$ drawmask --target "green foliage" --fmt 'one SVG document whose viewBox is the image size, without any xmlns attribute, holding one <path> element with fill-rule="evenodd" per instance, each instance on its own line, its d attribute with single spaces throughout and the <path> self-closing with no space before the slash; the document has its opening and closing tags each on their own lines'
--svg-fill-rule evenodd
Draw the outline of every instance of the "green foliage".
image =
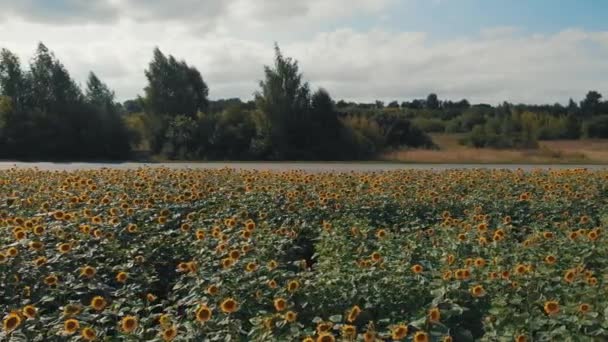
<svg viewBox="0 0 608 342">
<path fill-rule="evenodd" d="M 39 44 L 38 48 L 27 72 L 22 71 L 18 58 L 5 48 L 0 54 L 0 96 L 10 99 L 3 101 L 11 104 L 10 110 L 5 107 L 2 111 L 2 139 L 0 139 L 0 157 L 7 158 L 52 160 L 57 159 L 124 159 L 130 155 L 130 133 L 126 128 L 114 102 L 114 93 L 91 72 L 84 95 L 63 65 L 44 44 Z"/>
<path fill-rule="evenodd" d="M 584 128 L 584 136 L 591 138 L 608 138 L 608 114 L 606 115 L 602 115 L 594 117 L 585 123 Z"/>
</svg>

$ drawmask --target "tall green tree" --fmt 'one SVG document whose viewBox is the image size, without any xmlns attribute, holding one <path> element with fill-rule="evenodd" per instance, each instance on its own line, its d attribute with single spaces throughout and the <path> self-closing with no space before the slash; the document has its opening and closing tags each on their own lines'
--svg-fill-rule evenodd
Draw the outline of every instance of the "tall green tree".
<svg viewBox="0 0 608 342">
<path fill-rule="evenodd" d="M 303 142 L 302 135 L 307 134 L 301 125 L 306 122 L 310 107 L 310 91 L 308 83 L 304 81 L 297 62 L 291 58 L 283 56 L 278 46 L 275 44 L 275 57 L 274 66 L 264 66 L 265 79 L 259 83 L 261 90 L 255 94 L 257 106 L 266 116 L 268 124 L 262 134 L 267 135 L 271 148 L 275 152 L 273 157 L 279 159 L 292 158 L 303 152 L 301 146 Z"/>
<path fill-rule="evenodd" d="M 153 54 L 153 58 L 145 72 L 148 81 L 148 85 L 145 89 L 145 102 L 148 110 L 156 114 L 168 115 L 172 116 L 183 115 L 191 117 L 195 117 L 197 112 L 205 110 L 208 104 L 208 88 L 199 71 L 194 67 L 190 66 L 184 61 L 179 61 L 170 55 L 168 57 L 163 54 L 160 49 L 156 48 Z"/>
</svg>

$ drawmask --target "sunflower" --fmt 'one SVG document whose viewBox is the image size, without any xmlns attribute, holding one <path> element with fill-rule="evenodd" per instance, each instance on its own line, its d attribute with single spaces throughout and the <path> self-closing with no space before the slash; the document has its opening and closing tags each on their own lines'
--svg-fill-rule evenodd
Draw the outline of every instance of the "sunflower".
<svg viewBox="0 0 608 342">
<path fill-rule="evenodd" d="M 375 332 L 367 330 L 363 335 L 363 338 L 364 342 L 375 342 L 376 340 L 376 336 Z"/>
<path fill-rule="evenodd" d="M 89 279 L 95 276 L 96 272 L 96 270 L 94 267 L 90 266 L 85 266 L 80 269 L 80 275 L 83 277 L 89 278 Z"/>
<path fill-rule="evenodd" d="M 10 247 L 9 249 L 8 247 L 6 254 L 10 257 L 16 257 L 19 253 L 18 249 L 15 247 Z"/>
<path fill-rule="evenodd" d="M 240 251 L 235 249 L 235 250 L 230 251 L 228 255 L 229 255 L 229 257 L 236 260 L 237 259 L 241 256 L 241 252 Z"/>
<path fill-rule="evenodd" d="M 199 240 L 203 240 L 205 237 L 205 231 L 203 230 L 197 230 L 195 234 L 196 239 Z"/>
<path fill-rule="evenodd" d="M 90 303 L 90 307 L 97 311 L 101 311 L 106 307 L 107 303 L 105 299 L 103 297 L 99 296 L 96 296 L 92 298 Z"/>
<path fill-rule="evenodd" d="M 137 329 L 138 325 L 138 320 L 136 317 L 132 316 L 126 316 L 124 317 L 123 317 L 120 323 L 121 330 L 126 333 L 130 333 Z"/>
<path fill-rule="evenodd" d="M 300 285 L 300 283 L 296 280 L 292 280 L 288 282 L 287 289 L 289 292 L 293 292 L 297 291 Z"/>
<path fill-rule="evenodd" d="M 229 257 L 221 260 L 221 267 L 225 269 L 230 267 L 234 265 L 235 261 L 236 260 Z"/>
<path fill-rule="evenodd" d="M 40 267 L 47 263 L 47 258 L 45 257 L 39 257 L 35 259 L 34 262 L 33 262 L 36 267 Z"/>
<path fill-rule="evenodd" d="M 316 342 L 335 342 L 335 338 L 331 333 L 325 332 L 320 334 L 319 334 L 316 340 Z"/>
<path fill-rule="evenodd" d="M 485 291 L 482 285 L 475 285 L 477 286 L 473 286 L 470 290 L 471 295 L 474 297 L 481 297 L 485 295 Z"/>
<path fill-rule="evenodd" d="M 81 337 L 86 341 L 92 341 L 96 339 L 96 332 L 93 328 L 89 327 L 85 327 L 85 328 L 81 330 Z"/>
<path fill-rule="evenodd" d="M 75 316 L 79 314 L 80 313 L 82 309 L 80 305 L 78 304 L 68 304 L 64 307 L 63 311 L 63 315 L 67 317 Z"/>
<path fill-rule="evenodd" d="M 286 309 L 287 305 L 287 301 L 283 298 L 275 298 L 273 302 L 274 306 L 277 311 L 282 311 Z"/>
<path fill-rule="evenodd" d="M 382 229 L 381 229 L 376 232 L 376 236 L 378 239 L 382 239 L 386 237 L 387 233 L 386 230 Z"/>
<path fill-rule="evenodd" d="M 347 317 L 347 321 L 350 323 L 354 322 L 362 311 L 360 307 L 356 305 L 349 310 Z"/>
<path fill-rule="evenodd" d="M 450 336 L 444 336 L 442 340 L 440 341 L 445 342 L 453 342 L 453 338 Z"/>
<path fill-rule="evenodd" d="M 416 264 L 411 267 L 411 271 L 416 274 L 418 274 L 422 272 L 423 271 L 423 267 L 421 265 L 417 264 Z"/>
<path fill-rule="evenodd" d="M 557 260 L 557 258 L 553 255 L 549 254 L 551 255 L 547 255 L 544 260 L 546 264 L 551 265 L 555 264 Z"/>
<path fill-rule="evenodd" d="M 297 313 L 293 311 L 287 311 L 284 315 L 284 319 L 288 322 L 292 322 L 296 321 L 297 317 Z"/>
<path fill-rule="evenodd" d="M 356 327 L 354 325 L 350 325 L 346 324 L 348 325 L 343 325 L 341 329 L 342 336 L 347 339 L 350 340 L 354 339 L 356 337 L 357 333 Z"/>
<path fill-rule="evenodd" d="M 22 320 L 19 314 L 17 313 L 11 313 L 4 317 L 3 322 L 3 328 L 5 332 L 10 332 L 14 330 L 21 324 Z"/>
<path fill-rule="evenodd" d="M 433 308 L 428 312 L 428 316 L 427 316 L 429 321 L 435 323 L 440 321 L 441 315 L 440 310 L 437 308 Z"/>
<path fill-rule="evenodd" d="M 515 337 L 515 342 L 527 342 L 527 336 L 523 334 L 520 334 Z"/>
<path fill-rule="evenodd" d="M 568 269 L 564 275 L 564 281 L 566 281 L 568 283 L 572 283 L 574 280 L 576 276 L 576 270 L 572 269 Z"/>
<path fill-rule="evenodd" d="M 238 310 L 238 304 L 236 300 L 232 298 L 226 298 L 221 302 L 220 307 L 222 311 L 222 312 L 230 314 Z"/>
<path fill-rule="evenodd" d="M 127 232 L 132 234 L 137 232 L 138 231 L 138 227 L 137 225 L 133 223 L 129 223 L 127 227 Z"/>
<path fill-rule="evenodd" d="M 486 263 L 485 259 L 481 258 L 476 258 L 478 259 L 475 259 L 474 263 L 476 267 L 480 268 L 485 266 L 486 264 Z"/>
<path fill-rule="evenodd" d="M 128 278 L 128 274 L 125 272 L 122 271 L 118 273 L 115 278 L 117 282 L 121 283 L 125 283 L 126 282 Z"/>
<path fill-rule="evenodd" d="M 333 323 L 329 322 L 319 322 L 316 327 L 316 330 L 318 334 L 324 333 L 325 332 L 329 332 L 333 326 Z"/>
<path fill-rule="evenodd" d="M 591 309 L 591 305 L 587 303 L 583 303 L 579 305 L 578 310 L 580 313 L 584 314 L 588 313 Z"/>
<path fill-rule="evenodd" d="M 39 251 L 44 247 L 44 244 L 42 242 L 38 241 L 31 241 L 29 244 L 29 246 L 32 250 Z"/>
<path fill-rule="evenodd" d="M 200 322 L 206 322 L 210 320 L 212 316 L 212 311 L 208 306 L 203 304 L 196 310 L 195 315 L 197 321 Z"/>
<path fill-rule="evenodd" d="M 371 255 L 371 259 L 375 262 L 377 262 L 381 260 L 382 258 L 380 253 L 378 252 L 373 252 Z"/>
<path fill-rule="evenodd" d="M 211 285 L 207 287 L 206 292 L 208 294 L 213 296 L 218 294 L 219 292 L 219 287 L 216 285 Z"/>
<path fill-rule="evenodd" d="M 79 329 L 80 325 L 78 320 L 72 318 L 67 320 L 64 323 L 64 333 L 69 335 L 73 334 Z"/>
<path fill-rule="evenodd" d="M 39 225 L 33 228 L 33 233 L 36 235 L 41 235 L 45 232 L 45 228 L 43 226 Z"/>
<path fill-rule="evenodd" d="M 315 341 L 312 337 L 308 336 L 309 337 L 305 337 L 302 341 L 303 342 L 315 342 Z"/>
<path fill-rule="evenodd" d="M 413 342 L 428 342 L 429 340 L 429 335 L 425 332 L 421 331 L 417 331 L 414 336 L 413 338 Z"/>
<path fill-rule="evenodd" d="M 267 265 L 267 267 L 269 270 L 273 270 L 274 269 L 278 266 L 278 262 L 275 260 L 270 260 Z"/>
<path fill-rule="evenodd" d="M 254 262 L 250 262 L 246 264 L 245 270 L 248 272 L 254 272 L 257 268 L 257 264 Z"/>
<path fill-rule="evenodd" d="M 403 324 L 401 324 L 396 326 L 391 329 L 391 336 L 393 340 L 401 340 L 405 338 L 407 336 L 408 332 L 408 326 Z"/>
<path fill-rule="evenodd" d="M 560 312 L 559 303 L 556 301 L 546 301 L 544 305 L 544 311 L 549 315 L 554 315 Z"/>
<path fill-rule="evenodd" d="M 45 277 L 44 279 L 44 283 L 48 286 L 54 286 L 58 284 L 58 278 L 56 275 L 52 274 L 50 275 Z"/>
<path fill-rule="evenodd" d="M 35 306 L 31 305 L 28 305 L 22 308 L 22 314 L 27 318 L 35 318 L 37 313 L 37 309 Z"/>
<path fill-rule="evenodd" d="M 163 341 L 172 341 L 177 335 L 177 328 L 176 326 L 172 326 L 168 328 L 163 330 L 161 333 L 161 338 L 162 336 Z"/>
</svg>

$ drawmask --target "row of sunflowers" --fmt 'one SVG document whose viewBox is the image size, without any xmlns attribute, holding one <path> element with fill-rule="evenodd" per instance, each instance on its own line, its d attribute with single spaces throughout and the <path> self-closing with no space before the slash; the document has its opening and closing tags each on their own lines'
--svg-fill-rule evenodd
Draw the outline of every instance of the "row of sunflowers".
<svg viewBox="0 0 608 342">
<path fill-rule="evenodd" d="M 107 169 L 65 172 L 18 169 L 0 171 L 0 307 L 3 341 L 295 341 L 318 342 L 347 341 L 600 341 L 608 339 L 608 239 L 605 232 L 608 221 L 608 172 L 582 170 L 477 170 L 323 173 L 143 168 L 130 170 Z"/>
</svg>

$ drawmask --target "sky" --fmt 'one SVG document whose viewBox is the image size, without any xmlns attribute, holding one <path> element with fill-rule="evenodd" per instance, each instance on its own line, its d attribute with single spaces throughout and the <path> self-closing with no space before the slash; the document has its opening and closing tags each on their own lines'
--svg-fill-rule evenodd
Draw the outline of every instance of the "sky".
<svg viewBox="0 0 608 342">
<path fill-rule="evenodd" d="M 93 71 L 116 92 L 117 98 L 122 101 L 142 94 L 146 83 L 144 72 L 156 47 L 198 68 L 210 89 L 210 98 L 252 98 L 263 76 L 263 66 L 273 64 L 274 42 L 278 43 L 284 55 L 295 58 L 311 88 L 323 87 L 336 99 L 364 102 L 421 99 L 433 91 L 441 99 L 467 99 L 475 103 L 566 103 L 570 97 L 579 100 L 591 89 L 608 94 L 608 1 L 598 0 L 170 0 L 0 0 L 0 46 L 16 53 L 25 64 L 29 63 L 38 43 L 42 42 L 50 48 L 80 84 L 84 84 L 89 71 Z"/>
</svg>

